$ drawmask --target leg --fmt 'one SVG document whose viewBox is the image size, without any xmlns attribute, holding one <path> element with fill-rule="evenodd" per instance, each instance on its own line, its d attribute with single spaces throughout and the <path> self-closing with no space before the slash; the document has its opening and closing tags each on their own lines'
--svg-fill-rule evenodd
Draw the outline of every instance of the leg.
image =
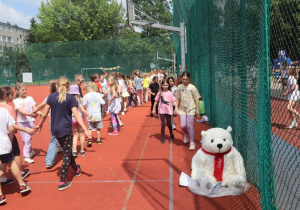
<svg viewBox="0 0 300 210">
<path fill-rule="evenodd" d="M 101 135 L 100 131 L 101 130 L 97 128 L 97 132 L 96 130 L 97 134 L 97 139 L 100 139 L 101 136 L 99 135 Z"/>
<path fill-rule="evenodd" d="M 180 125 L 182 129 L 183 130 L 185 135 L 188 135 L 187 124 L 187 115 L 183 114 L 181 114 L 180 117 Z"/>
<path fill-rule="evenodd" d="M 20 150 L 18 142 L 16 136 L 14 135 L 12 143 L 12 150 L 14 155 L 14 159 L 19 167 L 20 169 L 21 172 L 23 170 L 21 170 L 22 168 L 22 161 L 20 155 Z"/>
<path fill-rule="evenodd" d="M 79 151 L 84 151 L 85 147 L 84 145 L 85 141 L 84 131 L 79 124 L 78 127 L 77 127 L 79 131 L 80 145 L 81 150 Z"/>
<path fill-rule="evenodd" d="M 10 168 L 13 175 L 16 179 L 20 186 L 22 186 L 26 185 L 23 179 L 17 163 L 13 160 L 12 162 L 6 164 L 10 167 Z"/>
<path fill-rule="evenodd" d="M 155 100 L 154 101 L 155 98 L 151 96 L 151 111 L 150 109 L 151 116 L 153 116 L 152 112 Z"/>
<path fill-rule="evenodd" d="M 32 136 L 26 133 L 27 132 L 20 131 L 20 134 L 24 145 L 23 148 L 23 154 L 24 158 L 30 158 L 30 153 L 32 148 L 31 147 L 31 140 Z M 27 123 L 17 123 L 21 126 L 25 128 L 29 127 L 28 126 Z"/>
<path fill-rule="evenodd" d="M 52 166 L 54 165 L 54 161 L 57 153 L 57 144 L 58 142 L 56 138 L 50 130 L 50 133 L 51 137 L 47 153 L 45 158 L 46 166 Z"/>
<path fill-rule="evenodd" d="M 127 97 L 123 97 L 124 110 L 126 113 L 127 101 Z"/>
<path fill-rule="evenodd" d="M 172 126 L 171 119 L 172 115 L 170 115 L 166 114 L 167 125 L 169 129 L 170 135 L 172 134 Z"/>
<path fill-rule="evenodd" d="M 187 128 L 189 135 L 189 137 L 191 142 L 194 142 L 194 130 L 193 126 L 194 120 L 194 115 L 187 115 Z"/>
<path fill-rule="evenodd" d="M 118 132 L 117 123 L 117 117 L 115 113 L 111 113 L 111 119 L 114 131 L 114 132 Z"/>
<path fill-rule="evenodd" d="M 166 126 L 165 121 L 166 115 L 164 114 L 160 114 L 161 122 L 161 132 L 162 138 L 165 138 L 165 124 Z"/>
<path fill-rule="evenodd" d="M 65 136 L 61 138 L 57 138 L 63 150 L 63 161 L 61 169 L 61 173 L 60 177 L 59 182 L 65 182 L 65 181 L 70 164 L 71 166 L 74 170 L 75 171 L 77 171 L 78 167 L 77 168 L 76 162 L 72 154 L 72 150 L 71 145 L 73 137 L 71 132 Z"/>
<path fill-rule="evenodd" d="M 73 124 L 73 142 L 72 147 L 73 145 L 73 151 L 76 152 L 77 152 L 78 137 L 79 137 L 78 127 L 76 123 L 76 125 Z"/>
</svg>

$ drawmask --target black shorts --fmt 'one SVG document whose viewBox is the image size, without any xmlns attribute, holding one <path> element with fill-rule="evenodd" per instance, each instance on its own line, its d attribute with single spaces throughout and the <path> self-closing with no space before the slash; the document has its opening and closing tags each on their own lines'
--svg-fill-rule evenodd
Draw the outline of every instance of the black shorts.
<svg viewBox="0 0 300 210">
<path fill-rule="evenodd" d="M 12 150 L 10 153 L 6 154 L 0 155 L 0 160 L 2 164 L 5 164 L 10 162 L 14 160 L 14 156 Z"/>
<path fill-rule="evenodd" d="M 14 135 L 12 143 L 12 151 L 14 156 L 20 156 L 20 150 L 16 136 Z"/>
</svg>

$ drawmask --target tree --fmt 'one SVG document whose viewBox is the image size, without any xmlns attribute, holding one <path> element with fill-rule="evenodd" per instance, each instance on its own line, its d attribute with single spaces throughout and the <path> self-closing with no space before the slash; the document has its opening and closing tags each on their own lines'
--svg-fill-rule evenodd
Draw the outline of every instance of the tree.
<svg viewBox="0 0 300 210">
<path fill-rule="evenodd" d="M 35 43 L 36 41 L 35 35 L 33 35 L 32 31 L 36 30 L 37 25 L 36 20 L 34 17 L 30 19 L 30 24 L 31 22 L 29 34 L 27 38 L 27 43 Z"/>
<path fill-rule="evenodd" d="M 124 22 L 124 10 L 120 4 L 115 0 L 50 0 L 46 3 L 42 2 L 37 17 L 40 23 L 37 23 L 30 28 L 32 36 L 34 36 L 37 42 L 42 42 L 79 41 L 106 39 L 116 36 L 118 29 L 118 24 Z"/>
<path fill-rule="evenodd" d="M 145 13 L 151 17 L 155 20 L 159 22 L 160 24 L 172 26 L 172 15 L 170 11 L 170 4 L 168 0 L 132 0 L 133 3 L 144 12 L 142 13 L 136 10 L 135 12 L 136 14 L 136 19 L 139 20 L 143 20 L 152 21 L 144 14 Z M 170 32 L 165 30 L 154 29 L 149 27 L 143 27 L 143 30 L 141 34 L 142 37 L 167 36 L 166 35 L 170 34 Z"/>
</svg>

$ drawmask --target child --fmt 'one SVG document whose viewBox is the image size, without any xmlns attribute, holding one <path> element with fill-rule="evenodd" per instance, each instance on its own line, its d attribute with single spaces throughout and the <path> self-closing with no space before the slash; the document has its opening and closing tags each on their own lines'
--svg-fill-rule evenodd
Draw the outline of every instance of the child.
<svg viewBox="0 0 300 210">
<path fill-rule="evenodd" d="M 152 82 L 149 86 L 149 91 L 148 89 L 150 96 L 151 94 L 151 117 L 153 117 L 153 113 L 152 112 L 155 101 L 155 98 L 158 92 L 159 88 L 159 84 L 157 83 L 158 79 L 157 81 L 157 76 L 154 76 L 153 79 L 153 84 Z M 158 113 L 158 107 L 156 107 L 156 113 L 157 115 Z M 156 114 L 157 119 L 158 117 Z"/>
<path fill-rule="evenodd" d="M 92 83 L 92 87 L 93 91 L 98 92 L 99 92 L 99 88 L 97 83 L 98 81 L 98 75 L 99 74 L 95 73 L 93 74 L 92 74 L 90 78 Z"/>
<path fill-rule="evenodd" d="M 198 91 L 194 85 L 190 84 L 190 73 L 186 71 L 184 71 L 181 78 L 182 84 L 178 85 L 177 94 L 177 100 L 178 100 L 176 108 L 179 110 L 180 121 L 181 128 L 183 129 L 185 135 L 183 141 L 186 145 L 190 139 L 190 145 L 189 150 L 195 150 L 194 135 L 193 122 L 194 124 L 194 118 L 196 114 L 199 115 L 199 106 L 198 99 L 201 97 Z M 179 109 L 178 108 L 179 105 Z"/>
<path fill-rule="evenodd" d="M 17 180 L 20 186 L 20 193 L 24 193 L 29 191 L 32 189 L 27 185 L 25 183 L 21 175 L 20 169 L 18 165 L 14 159 L 14 157 L 12 149 L 12 144 L 14 133 L 15 133 L 13 125 L 15 124 L 15 122 L 11 115 L 9 113 L 5 108 L 0 107 L 0 158 L 1 164 L 7 164 L 10 168 L 13 174 Z M 0 188 L 0 204 L 5 202 L 6 200 L 5 196 L 3 195 L 1 187 Z"/>
<path fill-rule="evenodd" d="M 100 133 L 100 129 L 103 128 L 103 124 L 101 116 L 101 104 L 105 104 L 105 102 L 102 97 L 100 93 L 94 92 L 94 91 L 91 84 L 85 84 L 84 87 L 86 94 L 83 99 L 83 105 L 87 107 L 88 125 L 90 135 L 92 135 L 92 130 L 96 129 L 97 131 L 97 144 L 100 145 L 101 143 Z M 91 147 L 92 145 L 92 139 L 87 142 L 87 147 Z"/>
<path fill-rule="evenodd" d="M 175 85 L 175 81 L 173 77 L 169 77 L 167 80 L 168 83 L 175 98 L 176 98 L 177 94 L 177 87 Z M 173 103 L 173 113 L 171 117 L 172 129 L 176 129 L 176 125 L 174 121 L 174 116 L 175 106 Z"/>
<path fill-rule="evenodd" d="M 167 120 L 167 125 L 169 129 L 170 135 L 170 139 L 174 139 L 174 135 L 172 131 L 171 117 L 173 114 L 173 103 L 176 104 L 176 99 L 173 94 L 170 90 L 170 87 L 166 80 L 162 80 L 161 92 L 155 96 L 155 101 L 152 112 L 154 114 L 156 114 L 156 107 L 158 102 L 160 102 L 159 104 L 159 108 L 158 108 L 161 120 L 161 136 L 162 134 L 161 143 L 164 144 L 165 142 L 165 120 Z M 176 114 L 178 110 L 175 109 Z"/>
<path fill-rule="evenodd" d="M 138 73 L 134 73 L 134 81 L 137 94 L 138 105 L 142 105 L 143 101 L 143 93 L 142 80 L 139 76 Z"/>
<path fill-rule="evenodd" d="M 73 138 L 73 148 L 72 153 L 74 157 L 77 157 L 78 155 L 77 151 L 78 135 L 80 139 L 80 145 L 81 151 L 80 149 L 81 156 L 85 156 L 86 153 L 84 148 L 84 144 L 85 140 L 84 131 L 73 116 L 72 117 Z M 69 94 L 73 95 L 74 96 L 76 100 L 78 105 L 77 107 L 79 116 L 83 118 L 82 119 L 84 122 L 84 118 L 83 114 L 84 114 L 90 118 L 91 118 L 91 114 L 90 116 L 85 109 L 84 110 L 82 98 L 80 96 L 79 87 L 75 84 L 73 85 L 71 85 L 69 89 Z"/>
<path fill-rule="evenodd" d="M 11 87 L 5 86 L 7 87 L 1 87 L 0 90 L 0 107 L 5 108 L 10 114 L 13 118 L 15 121 L 16 117 L 16 113 L 13 107 L 7 103 L 12 102 L 13 97 L 14 93 Z M 28 176 L 30 171 L 27 169 L 21 170 L 22 168 L 22 162 L 20 156 L 20 150 L 18 142 L 16 137 L 14 134 L 12 144 L 12 151 L 14 156 L 14 160 L 17 164 L 20 169 L 23 179 L 27 177 Z M 12 180 L 6 178 L 6 169 L 5 164 L 0 164 L 0 169 L 3 173 L 2 177 L 1 178 L 1 185 L 3 186 L 14 183 L 15 181 L 14 179 L 10 179 Z M 15 124 L 14 123 L 14 128 L 18 130 L 20 130 L 32 135 L 33 133 L 34 135 L 34 129 L 24 128 Z"/>
<path fill-rule="evenodd" d="M 46 166 L 47 169 L 51 169 L 53 167 L 57 153 L 58 152 L 62 151 L 62 149 L 59 144 L 57 139 L 56 138 L 53 134 L 50 126 L 50 141 L 47 153 L 45 158 Z M 56 85 L 57 81 L 55 80 L 51 80 L 48 82 L 49 88 L 50 94 L 51 94 L 57 91 L 56 89 Z M 42 103 L 37 106 L 33 113 L 37 113 L 40 110 L 46 106 L 46 102 L 48 98 L 48 96 L 47 96 Z M 51 125 L 51 121 L 50 119 L 50 123 Z"/>
<path fill-rule="evenodd" d="M 150 81 L 150 79 L 147 73 L 144 73 L 143 76 L 143 82 L 142 80 L 143 84 L 143 94 L 145 95 L 143 95 L 145 103 L 147 103 L 149 98 L 148 94 L 148 90 Z"/>
<path fill-rule="evenodd" d="M 122 115 L 125 115 L 127 104 L 127 98 L 130 96 L 128 92 L 127 91 L 127 85 L 125 79 L 125 75 L 123 73 L 119 73 L 118 78 L 119 76 L 119 95 L 121 95 L 122 103 L 123 104 L 121 104 L 123 108 L 122 111 Z"/>
<path fill-rule="evenodd" d="M 78 113 L 77 108 L 77 103 L 75 97 L 67 93 L 70 85 L 69 80 L 63 76 L 58 79 L 57 84 L 57 88 L 58 92 L 55 92 L 50 95 L 47 100 L 43 115 L 42 116 L 39 125 L 34 128 L 39 132 L 41 131 L 43 124 L 46 119 L 51 107 L 51 130 L 54 135 L 57 139 L 63 149 L 63 159 L 60 176 L 58 188 L 59 190 L 63 190 L 71 186 L 71 182 L 67 182 L 65 181 L 70 164 L 74 170 L 76 176 L 81 176 L 81 169 L 80 165 L 77 165 L 75 160 L 72 154 L 72 148 L 71 148 L 73 136 L 72 129 L 72 113 L 79 124 L 83 128 L 89 139 L 91 139 L 91 136 Z"/>
<path fill-rule="evenodd" d="M 287 73 L 288 77 L 287 84 L 287 88 L 286 92 L 283 93 L 283 96 L 288 96 L 288 100 L 289 100 L 288 104 L 287 109 L 289 112 L 292 119 L 292 120 L 291 124 L 286 128 L 291 129 L 298 126 L 296 119 L 296 115 L 298 117 L 300 117 L 300 116 L 297 110 L 294 108 L 297 100 L 299 99 L 299 87 L 297 83 L 297 79 L 296 78 L 297 72 L 295 67 L 291 67 L 293 68 L 288 68 Z"/>
<path fill-rule="evenodd" d="M 13 102 L 15 110 L 17 110 L 17 119 L 18 125 L 19 125 L 25 128 L 34 128 L 35 118 L 38 115 L 35 113 L 31 113 L 36 109 L 35 104 L 36 104 L 32 97 L 28 96 L 26 96 L 27 92 L 27 90 L 26 86 L 20 83 L 18 83 L 15 88 L 17 93 L 16 98 Z M 24 161 L 28 163 L 34 163 L 33 157 L 35 153 L 33 149 L 31 144 L 32 138 L 33 135 L 20 131 L 20 133 L 22 140 L 24 144 L 23 151 Z"/>
<path fill-rule="evenodd" d="M 110 99 L 108 105 L 108 110 L 111 114 L 111 119 L 114 131 L 111 133 L 108 134 L 111 135 L 117 136 L 119 131 L 120 131 L 120 122 L 118 117 L 117 116 L 121 109 L 121 105 L 119 99 L 118 91 L 118 87 L 116 81 L 111 77 L 108 78 L 108 83 L 110 87 L 109 89 L 110 95 Z"/>
<path fill-rule="evenodd" d="M 74 82 L 77 86 L 78 84 L 79 89 L 80 97 L 83 97 L 81 86 L 84 80 L 83 76 L 81 75 L 75 74 L 75 77 Z"/>
<path fill-rule="evenodd" d="M 128 98 L 128 107 L 130 108 L 132 107 L 132 103 L 136 104 L 134 105 L 137 106 L 136 93 L 134 86 L 134 82 L 133 81 L 129 75 L 126 76 L 127 82 L 127 92 L 128 92 L 130 96 Z"/>
</svg>

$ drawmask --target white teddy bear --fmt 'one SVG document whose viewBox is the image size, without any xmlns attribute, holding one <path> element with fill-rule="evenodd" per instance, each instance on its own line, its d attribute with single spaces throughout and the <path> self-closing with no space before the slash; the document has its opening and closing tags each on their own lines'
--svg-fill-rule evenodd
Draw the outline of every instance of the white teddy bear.
<svg viewBox="0 0 300 210">
<path fill-rule="evenodd" d="M 215 185 L 220 182 L 222 187 L 227 186 L 235 193 L 239 193 L 243 192 L 246 182 L 246 175 L 242 155 L 232 146 L 233 142 L 231 134 L 232 128 L 229 126 L 227 130 L 220 128 L 212 128 L 206 131 L 201 131 L 202 139 L 202 148 L 197 151 L 192 160 L 192 171 L 191 178 L 199 182 L 201 191 L 205 193 L 209 194 Z"/>
</svg>

